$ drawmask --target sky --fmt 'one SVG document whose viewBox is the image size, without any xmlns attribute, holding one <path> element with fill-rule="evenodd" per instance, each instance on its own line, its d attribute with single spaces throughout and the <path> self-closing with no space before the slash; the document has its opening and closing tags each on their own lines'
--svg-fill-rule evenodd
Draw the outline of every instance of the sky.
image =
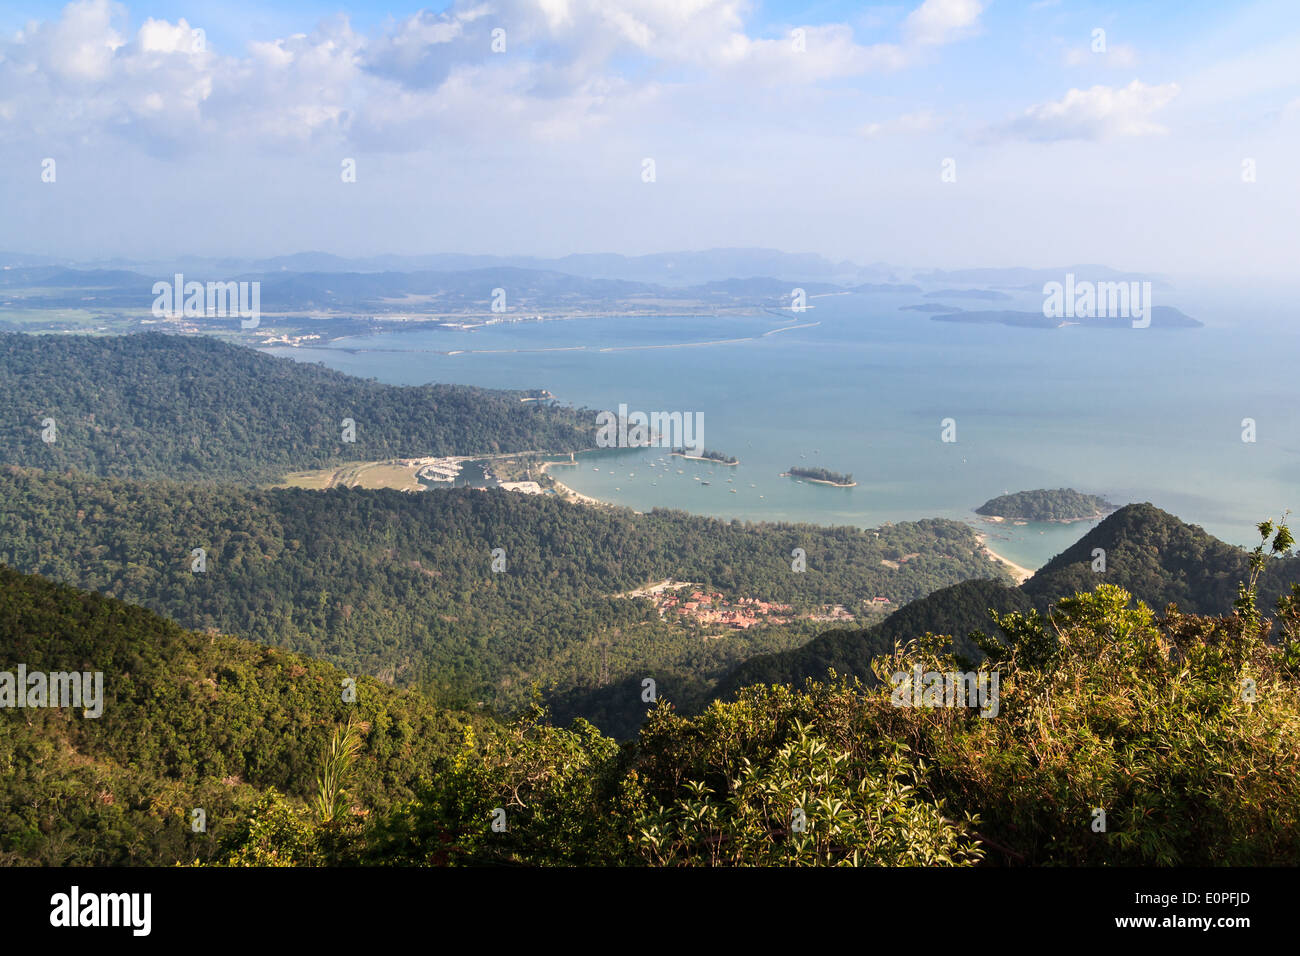
<svg viewBox="0 0 1300 956">
<path fill-rule="evenodd" d="M 0 250 L 80 258 L 277 255 L 314 249 L 349 256 L 451 252 L 556 256 L 579 252 L 643 253 L 751 245 L 918 268 L 1092 263 L 1170 275 L 1276 280 L 1293 277 L 1300 202 L 1300 7 L 1294 3 L 949 1 L 764 3 L 741 0 L 464 0 L 447 5 L 297 2 L 15 2 L 0 10 Z"/>
</svg>

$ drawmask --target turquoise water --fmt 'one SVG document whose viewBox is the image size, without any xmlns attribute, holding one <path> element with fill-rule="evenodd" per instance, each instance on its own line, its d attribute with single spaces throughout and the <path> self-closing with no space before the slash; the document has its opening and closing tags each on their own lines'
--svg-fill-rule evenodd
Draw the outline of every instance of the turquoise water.
<svg viewBox="0 0 1300 956">
<path fill-rule="evenodd" d="M 741 459 L 733 468 L 670 457 L 662 448 L 596 452 L 554 475 L 582 493 L 641 510 L 664 506 L 726 518 L 864 526 L 937 515 L 967 520 L 992 533 L 991 546 L 1012 560 L 1034 568 L 1082 536 L 1093 524 L 989 526 L 971 512 L 985 500 L 1008 491 L 1064 486 L 1103 495 L 1114 502 L 1149 501 L 1233 543 L 1253 544 L 1253 524 L 1300 502 L 1300 379 L 1272 370 L 1296 353 L 1297 335 L 1281 324 L 1248 332 L 1228 321 L 1195 331 L 1040 329 L 945 324 L 898 307 L 923 301 L 915 295 L 817 298 L 803 315 L 616 317 L 508 324 L 470 331 L 429 330 L 346 339 L 327 349 L 273 349 L 275 353 L 392 383 L 451 382 L 503 388 L 549 388 L 560 401 L 591 407 L 704 413 L 704 444 Z M 842 489 L 779 477 L 793 464 L 853 473 L 858 487 Z M 1256 419 L 1257 442 L 1241 442 L 1241 419 Z M 1028 294 L 1005 308 L 1039 309 L 1042 296 Z M 956 420 L 956 443 L 941 442 L 941 420 Z M 1213 317 L 1187 303 L 1170 302 L 1210 323 Z M 719 345 L 663 346 L 737 339 Z M 818 324 L 764 335 L 787 325 Z"/>
</svg>

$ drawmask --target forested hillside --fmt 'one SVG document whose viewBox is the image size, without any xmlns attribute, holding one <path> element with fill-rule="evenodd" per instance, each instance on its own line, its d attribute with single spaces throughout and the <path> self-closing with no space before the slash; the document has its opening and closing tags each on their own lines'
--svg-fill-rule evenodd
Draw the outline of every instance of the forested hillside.
<svg viewBox="0 0 1300 956">
<path fill-rule="evenodd" d="M 1021 587 L 1041 609 L 1057 597 L 1093 587 L 1100 581 L 1120 585 L 1158 610 L 1172 602 L 1186 612 L 1210 614 L 1223 612 L 1235 597 L 1237 585 L 1247 574 L 1248 554 L 1241 549 L 1228 544 L 1148 503 L 1128 505 L 1115 512 L 1068 549 L 1052 559 Z M 1300 580 L 1300 558 L 1272 563 L 1260 583 L 1261 599 L 1268 607 L 1295 582 Z M 1098 549 L 1104 553 L 1104 571 L 1093 571 Z"/>
<path fill-rule="evenodd" d="M 1230 615 L 1203 618 L 1174 611 L 1158 617 L 1113 584 L 1056 602 L 1050 623 L 1035 611 L 997 615 L 980 645 L 998 688 L 979 706 L 901 706 L 890 682 L 914 671 L 943 674 L 969 667 L 924 636 L 905 641 L 873 663 L 874 684 L 811 681 L 802 689 L 754 684 L 690 717 L 659 700 L 633 742 L 621 747 L 581 719 L 560 729 L 535 705 L 508 723 L 438 710 L 421 697 L 358 676 L 355 702 L 343 694 L 349 674 L 322 663 L 222 635 L 190 632 L 138 608 L 0 568 L 0 623 L 10 663 L 35 671 L 100 671 L 105 701 L 98 719 L 66 707 L 0 707 L 0 860 L 13 864 L 204 862 L 223 866 L 369 865 L 1295 865 L 1300 862 L 1300 807 L 1293 784 L 1300 765 L 1300 586 L 1281 600 L 1271 621 L 1260 613 L 1249 577 Z"/>
<path fill-rule="evenodd" d="M 636 693 L 614 704 L 642 715 L 639 682 L 649 676 L 673 701 L 700 701 L 724 670 L 754 653 L 787 649 L 811 633 L 767 626 L 743 631 L 695 628 L 661 619 L 649 601 L 614 596 L 670 576 L 736 595 L 792 604 L 796 609 L 857 602 L 884 593 L 900 604 L 968 578 L 995 573 L 969 527 L 946 519 L 901 523 L 872 532 L 848 528 L 726 522 L 670 511 L 640 516 L 624 510 L 593 509 L 548 497 L 462 489 L 417 494 L 342 489 L 261 491 L 228 486 L 128 482 L 0 468 L 0 562 L 146 606 L 189 627 L 219 629 L 401 682 L 419 684 L 459 702 L 485 700 L 507 707 L 527 701 L 533 683 L 562 695 L 635 678 Z M 798 546 L 807 552 L 807 571 L 794 573 L 790 553 Z M 493 549 L 504 549 L 505 572 L 492 572 Z M 201 547 L 205 570 L 192 570 Z M 915 554 L 896 568 L 882 564 Z M 626 725 L 603 723 L 621 733 Z"/>
<path fill-rule="evenodd" d="M 969 634 L 990 629 L 989 612 L 1023 611 L 1035 607 L 1045 613 L 1058 599 L 1090 590 L 1102 583 L 1116 585 L 1157 612 L 1174 603 L 1182 612 L 1209 615 L 1227 613 L 1236 597 L 1238 585 L 1249 577 L 1249 554 L 1147 503 L 1124 506 L 1017 588 L 993 581 L 970 581 L 923 596 L 868 630 L 830 630 L 797 649 L 749 658 L 719 684 L 719 694 L 755 682 L 794 682 L 825 677 L 827 670 L 868 680 L 872 656 L 891 652 L 895 641 L 931 633 L 954 637 L 954 650 L 967 657 L 981 657 Z M 1271 560 L 1261 573 L 1258 586 L 1261 604 L 1269 609 L 1300 580 L 1300 555 Z M 1099 549 L 1105 554 L 1104 570 L 1093 570 L 1099 558 L 1093 553 Z"/>
<path fill-rule="evenodd" d="M 353 714 L 361 730 L 359 752 L 350 781 L 357 804 L 378 812 L 407 800 L 436 758 L 459 749 L 469 717 L 438 709 L 420 696 L 316 660 L 223 635 L 190 632 L 144 609 L 21 574 L 0 564 L 0 635 L 4 636 L 2 670 L 103 672 L 103 715 L 87 718 L 79 708 L 0 708 L 0 864 L 156 864 L 210 858 L 271 788 L 299 799 L 312 797 L 323 753 L 335 729 Z M 343 703 L 342 681 L 356 679 L 356 703 Z M 192 832 L 193 809 L 206 811 L 206 833 Z"/>
<path fill-rule="evenodd" d="M 595 414 L 539 402 L 521 402 L 522 393 L 450 385 L 392 386 L 226 344 L 205 336 L 186 337 L 149 333 L 113 337 L 0 335 L 0 463 L 106 476 L 207 481 L 268 482 L 291 471 L 320 468 L 348 461 L 447 455 L 477 455 L 532 450 L 559 452 L 595 447 Z M 344 442 L 343 419 L 355 422 L 355 441 Z"/>
<path fill-rule="evenodd" d="M 965 666 L 922 638 L 877 661 L 878 686 L 812 682 L 800 689 L 755 685 L 691 718 L 658 705 L 633 743 L 621 749 L 585 724 L 559 730 L 535 710 L 504 727 L 490 726 L 455 757 L 441 760 L 415 800 L 371 822 L 321 826 L 291 807 L 268 800 L 257 812 L 257 838 L 229 846 L 229 862 L 362 863 L 409 865 L 641 865 L 662 866 L 952 865 L 1147 866 L 1294 865 L 1300 863 L 1300 803 L 1294 783 L 1300 773 L 1300 588 L 1277 613 L 1277 643 L 1268 644 L 1250 590 L 1229 617 L 1156 616 L 1120 588 L 1100 584 L 1095 591 L 1060 600 L 1050 625 L 1037 613 L 1003 615 L 985 644 L 987 674 L 1001 678 L 985 709 L 972 706 L 901 706 L 890 683 L 898 673 L 950 673 Z"/>
<path fill-rule="evenodd" d="M 836 630 L 825 632 L 800 647 L 772 654 L 755 655 L 737 666 L 715 689 L 719 697 L 731 697 L 739 688 L 758 683 L 802 684 L 806 678 L 823 679 L 831 669 L 839 676 L 875 683 L 871 663 L 878 656 L 892 654 L 896 643 L 904 643 L 929 633 L 952 636 L 954 652 L 975 660 L 983 655 L 968 636 L 971 632 L 991 630 L 990 610 L 1002 613 L 1031 610 L 1032 602 L 1021 590 L 995 580 L 971 580 L 938 590 L 903 607 L 884 621 L 864 630 Z"/>
</svg>

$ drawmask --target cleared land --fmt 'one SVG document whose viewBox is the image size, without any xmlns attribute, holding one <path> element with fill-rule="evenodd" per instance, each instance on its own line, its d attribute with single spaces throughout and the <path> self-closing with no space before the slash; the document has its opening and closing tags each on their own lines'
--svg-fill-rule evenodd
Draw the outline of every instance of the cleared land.
<svg viewBox="0 0 1300 956">
<path fill-rule="evenodd" d="M 388 488 L 406 491 L 422 491 L 425 487 L 415 476 L 421 465 L 403 463 L 396 460 L 350 463 L 337 468 L 293 473 L 286 476 L 283 481 L 273 487 L 291 487 L 311 489 L 323 489 L 343 486 L 370 489 Z"/>
</svg>

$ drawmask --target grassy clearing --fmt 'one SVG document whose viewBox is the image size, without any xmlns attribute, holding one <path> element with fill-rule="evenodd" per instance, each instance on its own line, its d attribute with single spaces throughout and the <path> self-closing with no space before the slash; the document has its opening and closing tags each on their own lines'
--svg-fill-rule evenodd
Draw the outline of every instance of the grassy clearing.
<svg viewBox="0 0 1300 956">
<path fill-rule="evenodd" d="M 377 489 L 386 488 L 409 491 L 418 491 L 424 488 L 416 477 L 417 466 L 401 465 L 390 460 L 386 461 L 348 463 L 338 468 L 291 473 L 273 487 L 293 487 L 319 490 L 338 486 L 359 487 L 366 489 Z"/>
</svg>

